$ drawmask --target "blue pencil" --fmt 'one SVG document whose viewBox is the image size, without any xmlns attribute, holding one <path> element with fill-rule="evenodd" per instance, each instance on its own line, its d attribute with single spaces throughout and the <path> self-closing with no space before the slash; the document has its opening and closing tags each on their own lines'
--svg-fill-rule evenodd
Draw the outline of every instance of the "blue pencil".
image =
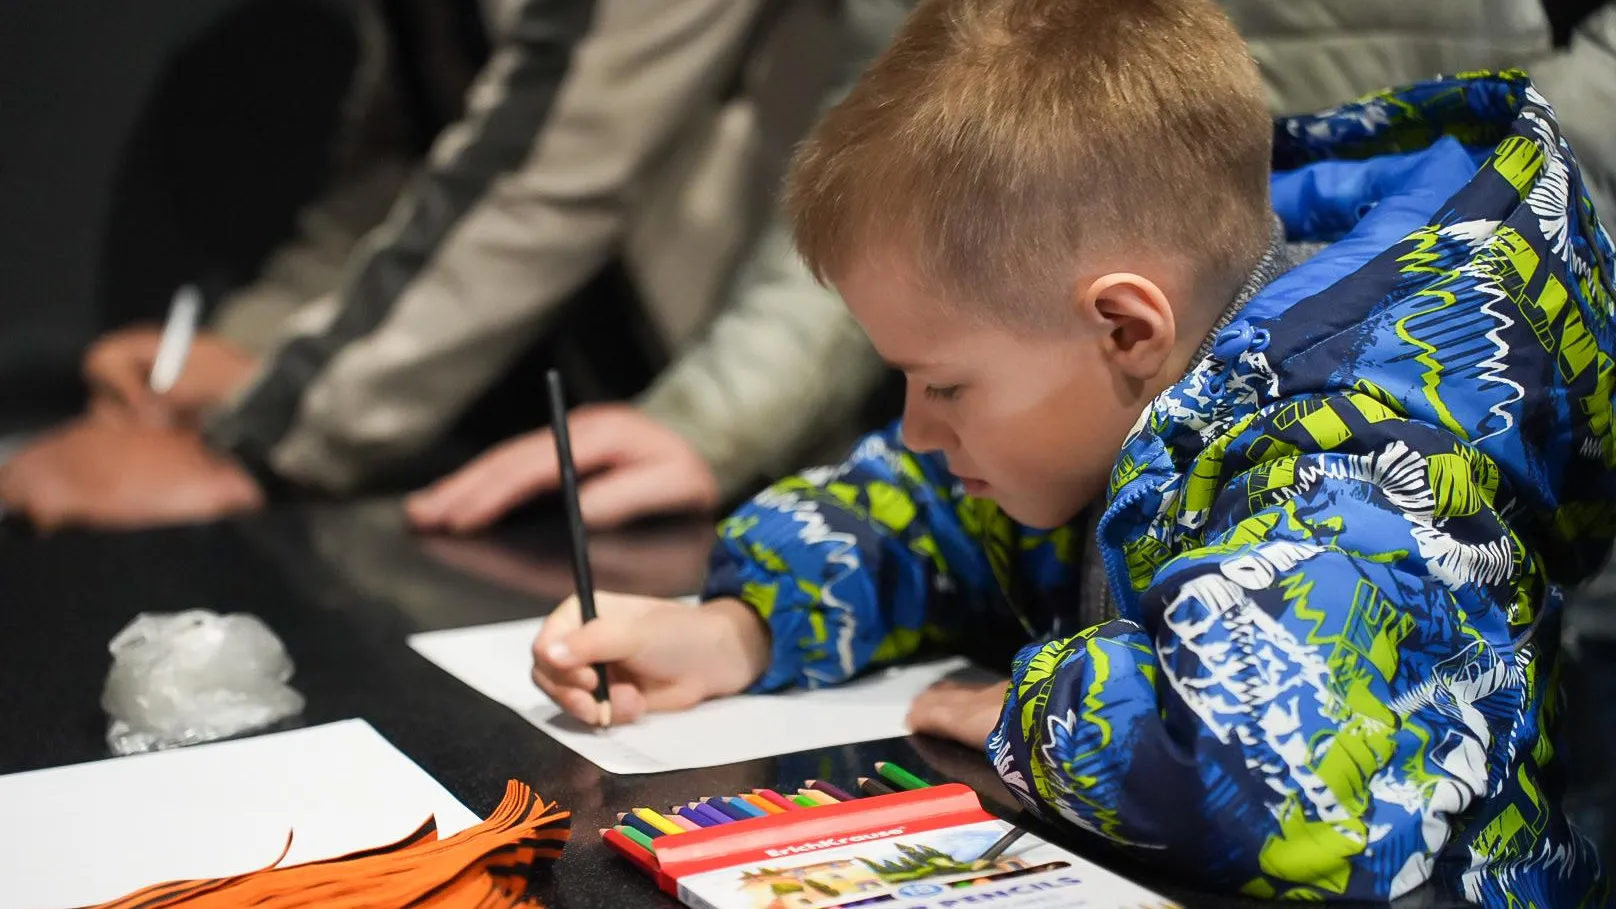
<svg viewBox="0 0 1616 909">
<path fill-rule="evenodd" d="M 686 806 L 681 806 L 674 809 L 676 814 L 703 828 L 716 826 L 716 823 L 708 817 L 699 813 L 690 807 Z"/>
<path fill-rule="evenodd" d="M 762 817 L 767 816 L 767 813 L 743 799 L 736 797 L 726 797 L 725 801 L 740 810 L 746 813 L 748 817 Z"/>
<path fill-rule="evenodd" d="M 691 811 L 706 818 L 715 826 L 727 824 L 736 819 L 703 802 L 693 802 L 688 806 Z"/>
<path fill-rule="evenodd" d="M 732 820 L 744 820 L 754 816 L 754 815 L 733 806 L 725 799 L 720 797 L 711 797 L 702 800 L 702 804 L 715 811 L 724 815 Z"/>
<path fill-rule="evenodd" d="M 636 829 L 653 839 L 667 835 L 663 832 L 630 812 L 620 816 L 619 823 Z"/>
</svg>

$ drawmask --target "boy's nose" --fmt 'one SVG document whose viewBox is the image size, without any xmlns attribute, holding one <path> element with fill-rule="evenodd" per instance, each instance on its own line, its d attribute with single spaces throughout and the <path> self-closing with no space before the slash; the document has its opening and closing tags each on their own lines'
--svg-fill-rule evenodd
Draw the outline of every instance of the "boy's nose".
<svg viewBox="0 0 1616 909">
<path fill-rule="evenodd" d="M 910 394 L 906 397 L 899 434 L 906 448 L 918 453 L 937 451 L 946 451 L 950 444 L 952 437 L 945 423 L 929 413 L 930 409 L 921 396 Z"/>
</svg>

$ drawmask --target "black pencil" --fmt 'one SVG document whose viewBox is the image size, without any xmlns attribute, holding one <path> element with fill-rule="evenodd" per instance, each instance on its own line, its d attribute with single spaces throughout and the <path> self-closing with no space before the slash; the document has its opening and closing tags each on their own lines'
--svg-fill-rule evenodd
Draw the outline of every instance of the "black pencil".
<svg viewBox="0 0 1616 909">
<path fill-rule="evenodd" d="M 547 376 L 552 429 L 559 463 L 561 486 L 569 528 L 574 579 L 583 624 L 596 619 L 592 574 L 588 557 L 587 535 L 579 504 L 578 479 L 570 445 L 565 397 L 561 377 L 557 370 L 550 369 Z M 595 697 L 598 706 L 597 725 L 604 728 L 611 724 L 609 687 L 605 664 L 596 664 L 597 682 Z"/>
<path fill-rule="evenodd" d="M 994 862 L 1012 845 L 1026 833 L 1023 828 L 1013 828 L 992 845 L 977 861 L 982 862 Z"/>
<path fill-rule="evenodd" d="M 875 778 L 859 777 L 858 782 L 859 789 L 867 796 L 877 796 L 893 794 L 899 791 L 881 780 Z"/>
</svg>

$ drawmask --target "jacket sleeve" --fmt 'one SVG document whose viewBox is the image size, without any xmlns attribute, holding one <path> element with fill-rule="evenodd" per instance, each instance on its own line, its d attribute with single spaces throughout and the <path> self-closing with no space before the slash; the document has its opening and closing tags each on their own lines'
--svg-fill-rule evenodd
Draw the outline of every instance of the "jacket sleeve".
<svg viewBox="0 0 1616 909">
<path fill-rule="evenodd" d="M 1544 684 L 1516 636 L 1532 626 L 1543 592 L 1542 571 L 1493 508 L 1500 477 L 1492 462 L 1436 429 L 1407 422 L 1390 439 L 1355 449 L 1285 457 L 1253 467 L 1220 488 L 1201 543 L 1152 572 L 1113 568 L 1110 576 L 1131 588 L 1130 574 L 1150 578 L 1133 615 L 1018 655 L 1001 724 L 989 742 L 989 757 L 1023 804 L 1225 888 L 1265 897 L 1387 899 L 1427 880 L 1436 856 L 1460 827 L 1482 831 L 1492 819 L 1470 811 L 1516 773 L 1533 792 L 1534 762 L 1510 767 L 1513 756 L 1534 753 Z M 1501 819 L 1490 847 L 1503 849 L 1544 810 L 1523 800 L 1514 824 Z"/>
<path fill-rule="evenodd" d="M 871 667 L 913 655 L 926 644 L 945 640 L 968 604 L 995 595 L 995 560 L 1002 566 L 1016 547 L 1017 530 L 992 504 L 964 497 L 940 461 L 904 450 L 896 427 L 864 438 L 842 465 L 808 471 L 774 484 L 721 523 L 702 599 L 737 598 L 751 605 L 770 626 L 772 662 L 754 689 L 768 692 L 788 686 L 815 687 L 842 682 Z"/>
<path fill-rule="evenodd" d="M 468 95 L 467 114 L 438 138 L 426 162 L 382 225 L 366 238 L 330 311 L 334 315 L 279 345 L 246 392 L 209 422 L 208 441 L 262 471 L 304 485 L 342 493 L 435 437 L 524 350 L 564 299 L 599 269 L 622 234 L 636 183 L 678 133 L 692 107 L 718 90 L 756 18 L 759 0 L 675 0 L 650 4 L 612 0 L 522 0 L 495 28 L 497 46 Z"/>
</svg>

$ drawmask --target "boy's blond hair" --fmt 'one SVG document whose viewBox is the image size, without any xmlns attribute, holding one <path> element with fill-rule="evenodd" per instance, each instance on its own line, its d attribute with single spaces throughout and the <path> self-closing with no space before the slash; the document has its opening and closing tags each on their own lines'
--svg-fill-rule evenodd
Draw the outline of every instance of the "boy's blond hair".
<svg viewBox="0 0 1616 909">
<path fill-rule="evenodd" d="M 822 283 L 836 279 L 861 254 L 898 252 L 909 257 L 922 283 L 946 299 L 997 319 L 1044 325 L 1072 292 L 1081 256 L 1149 249 L 1189 259 L 1198 291 L 1228 300 L 1266 250 L 1270 237 L 1269 175 L 1272 133 L 1263 84 L 1243 39 L 1213 0 L 923 0 L 845 100 L 827 114 L 797 153 L 786 192 L 799 250 Z"/>
</svg>

